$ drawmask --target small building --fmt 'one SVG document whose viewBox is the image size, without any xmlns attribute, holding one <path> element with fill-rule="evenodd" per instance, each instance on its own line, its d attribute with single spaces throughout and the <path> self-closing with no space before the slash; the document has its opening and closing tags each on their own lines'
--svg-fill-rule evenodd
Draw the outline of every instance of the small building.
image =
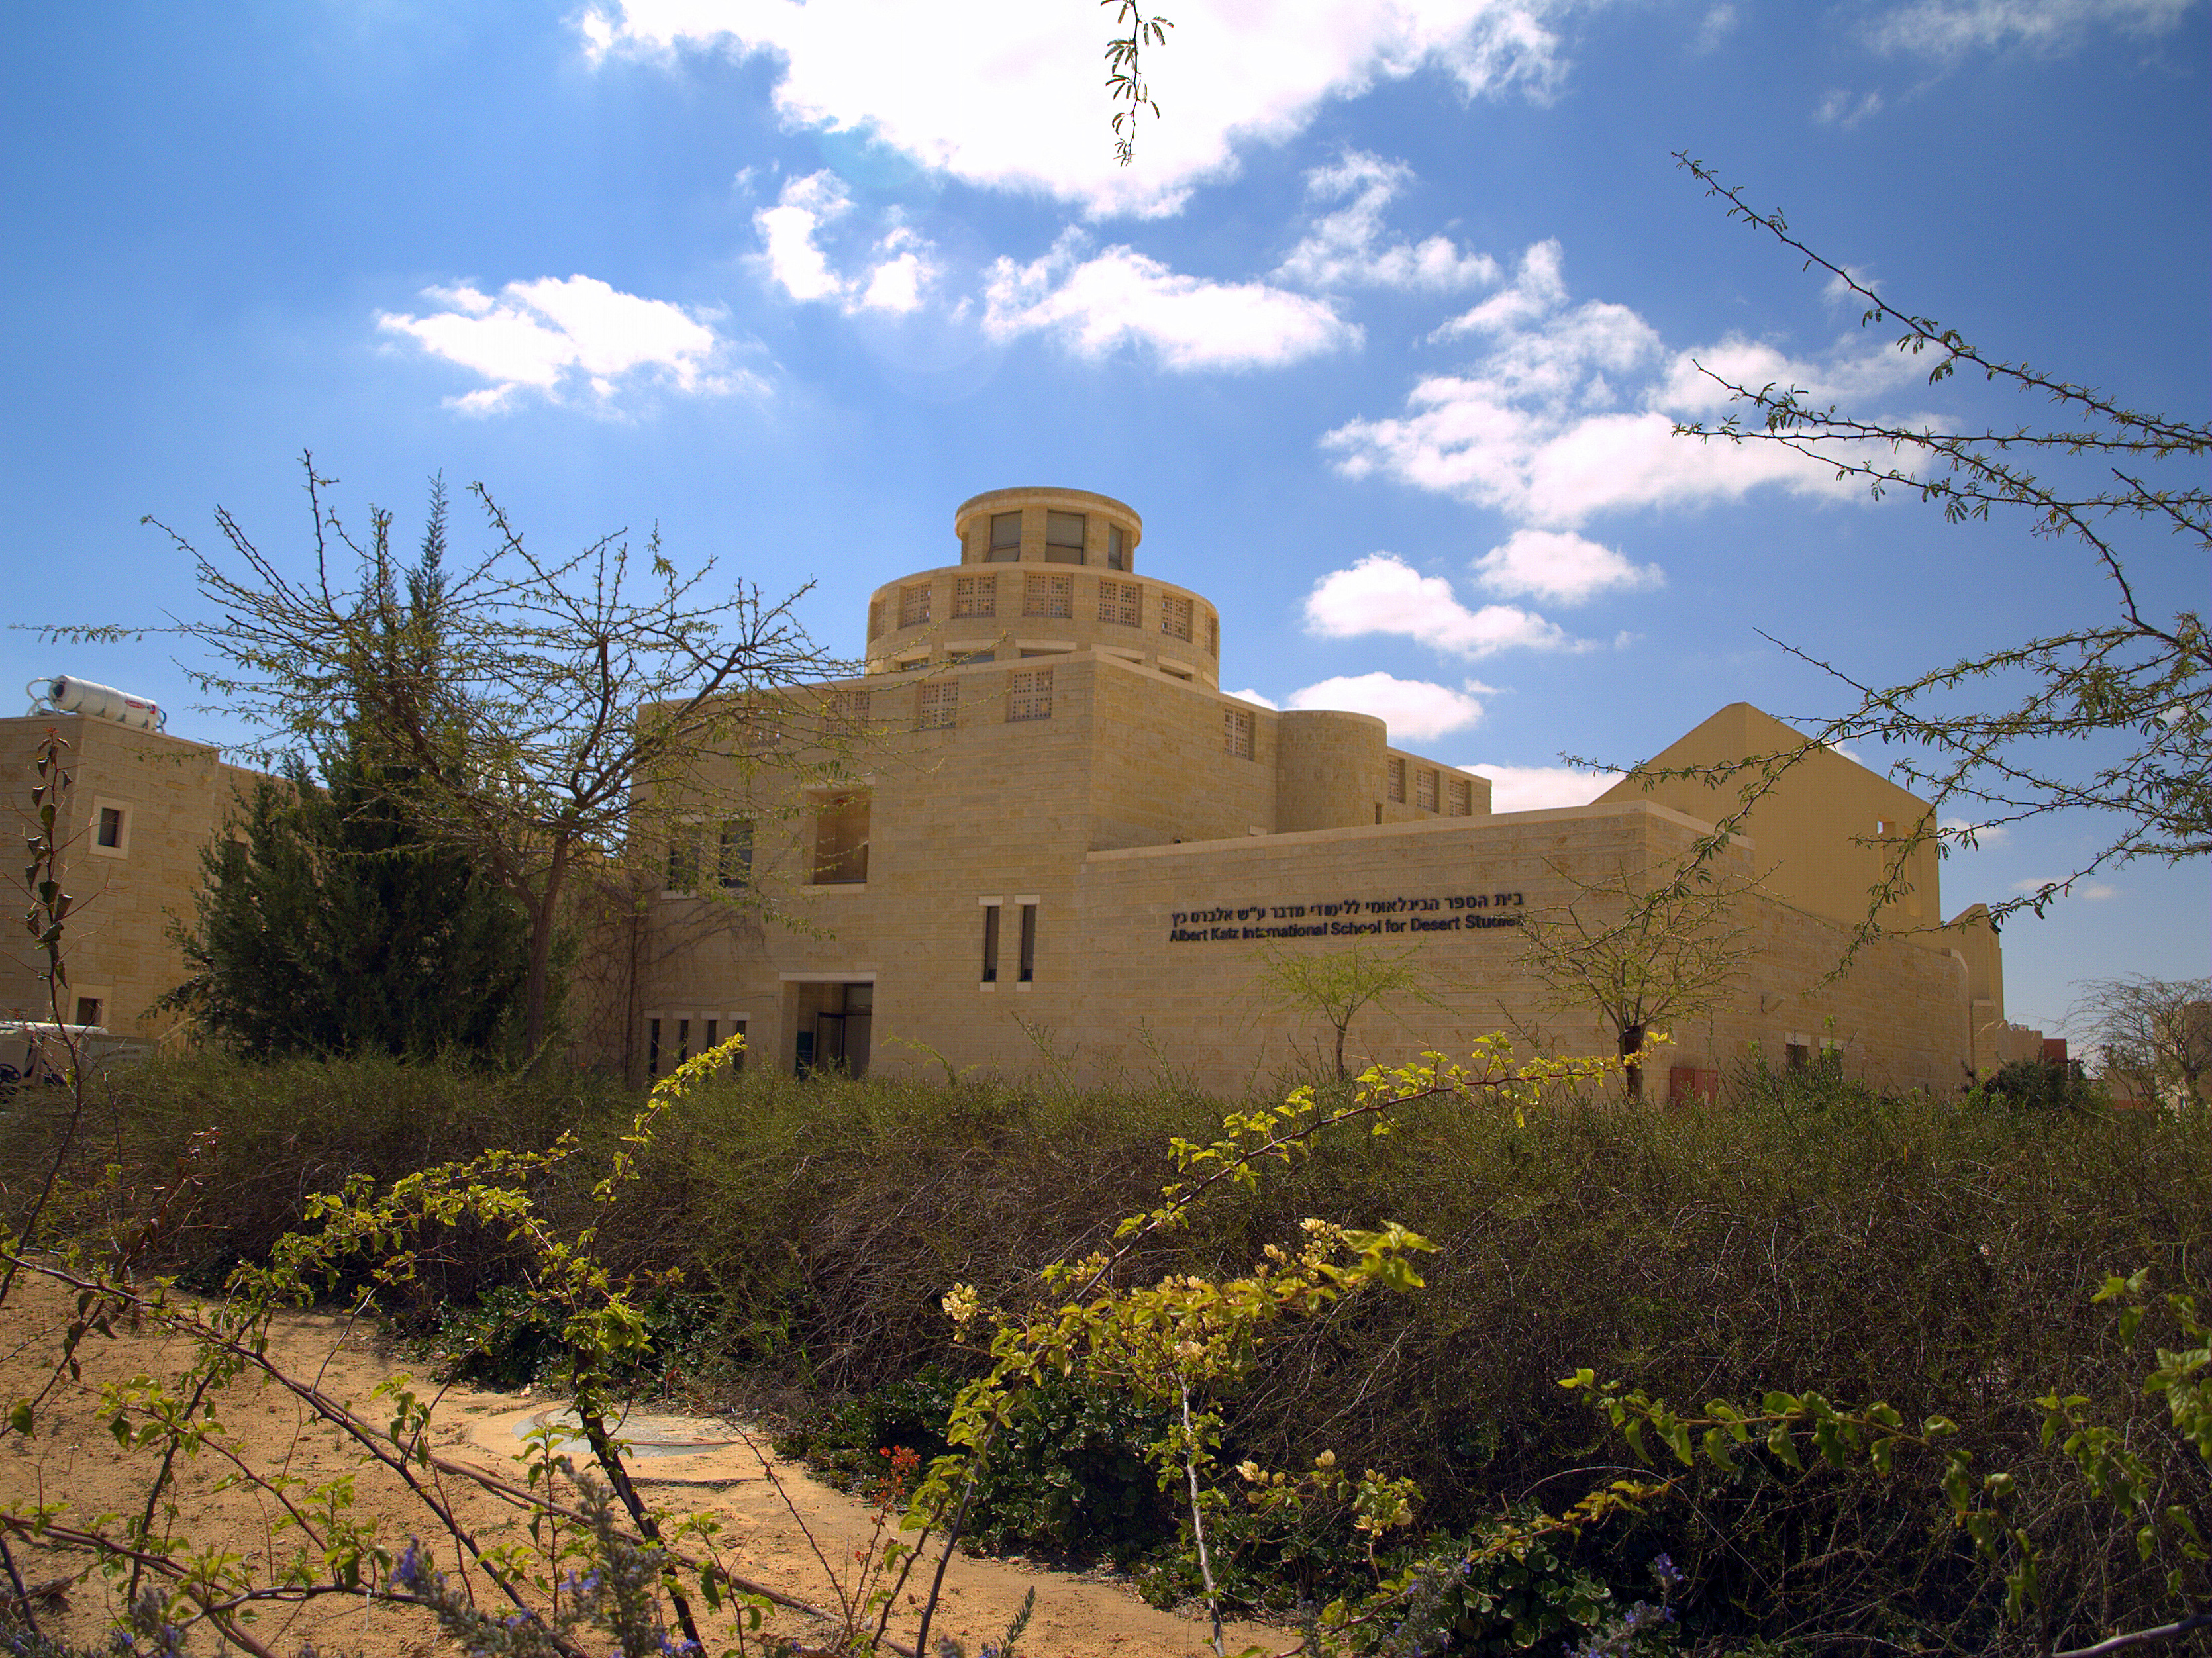
<svg viewBox="0 0 2212 1658">
<path fill-rule="evenodd" d="M 1167 1067 L 1211 1090 L 1238 1094 L 1311 1063 L 1317 1020 L 1267 994 L 1259 977 L 1271 955 L 1379 948 L 1411 953 L 1431 1001 L 1369 1011 L 1354 1031 L 1361 1058 L 1398 1062 L 1504 1029 L 1558 1052 L 1610 1053 L 1613 1039 L 1591 1012 L 1561 1011 L 1519 959 L 1524 920 L 1561 912 L 1604 882 L 1676 867 L 1732 798 L 1690 785 L 1624 783 L 1584 808 L 1494 814 L 1487 780 L 1391 742 L 1382 720 L 1353 712 L 1271 710 L 1219 691 L 1220 614 L 1206 597 L 1139 568 L 1144 523 L 1126 503 L 1084 491 L 1021 488 L 975 496 L 955 512 L 957 561 L 898 576 L 869 598 L 864 675 L 790 693 L 854 738 L 834 782 L 666 829 L 665 890 L 650 907 L 626 1048 L 656 1071 L 740 1030 L 756 1064 L 956 1073 L 971 1066 L 1107 1084 Z M 1755 1052 L 1778 1066 L 1833 1051 L 1848 1072 L 1881 1088 L 1954 1091 L 1988 1064 L 2003 1023 L 2001 952 L 1984 910 L 1942 924 L 1936 859 L 1909 838 L 1929 807 L 1846 756 L 1823 750 L 1789 774 L 1738 829 L 1722 861 L 1748 890 L 1735 911 L 1746 951 L 1722 1005 L 1674 1029 L 1670 1090 L 1710 1092 L 1711 1078 Z M 1739 702 L 1654 757 L 1659 768 L 1716 763 L 1804 742 L 1787 726 Z M 1880 883 L 1883 926 L 1839 980 L 1830 975 Z M 720 896 L 769 892 L 796 927 L 720 905 Z M 780 738 L 803 749 L 817 739 L 798 720 Z"/>
</svg>

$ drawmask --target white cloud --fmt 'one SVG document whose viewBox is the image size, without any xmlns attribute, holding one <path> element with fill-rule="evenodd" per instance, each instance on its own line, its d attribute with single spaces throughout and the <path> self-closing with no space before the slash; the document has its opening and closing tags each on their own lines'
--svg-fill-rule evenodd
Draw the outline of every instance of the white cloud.
<svg viewBox="0 0 2212 1658">
<path fill-rule="evenodd" d="M 2008 826 L 2000 823 L 1978 824 L 1961 817 L 1947 817 L 1940 820 L 1939 829 L 1946 836 L 1957 837 L 1972 832 L 1976 849 L 1990 849 L 2007 845 L 2012 837 Z M 2039 886 L 2041 883 L 2033 883 L 2031 886 Z M 1954 845 L 1960 845 L 1954 837 Z"/>
<path fill-rule="evenodd" d="M 1498 813 L 1566 808 L 1588 805 L 1620 780 L 1624 774 L 1584 772 L 1565 767 L 1524 767 L 1472 763 L 1460 768 L 1490 780 L 1492 785 L 1492 811 Z"/>
<path fill-rule="evenodd" d="M 1835 125 L 1847 131 L 1856 127 L 1860 122 L 1879 111 L 1884 104 L 1879 91 L 1869 91 L 1854 100 L 1851 94 L 1844 89 L 1830 89 L 1815 106 L 1813 118 L 1817 124 Z"/>
<path fill-rule="evenodd" d="M 763 240 L 760 258 L 772 281 L 799 302 L 836 300 L 848 313 L 868 308 L 908 314 L 921 307 L 923 289 L 939 275 L 931 245 L 909 228 L 894 225 L 873 246 L 868 257 L 872 262 L 863 274 L 848 276 L 835 270 L 817 238 L 851 211 L 851 198 L 843 180 L 826 169 L 786 182 L 775 206 L 756 210 L 753 221 Z"/>
<path fill-rule="evenodd" d="M 1462 604 L 1446 579 L 1423 575 L 1391 553 L 1377 552 L 1320 580 L 1304 603 L 1306 630 L 1322 638 L 1348 638 L 1378 633 L 1405 636 L 1441 651 L 1474 659 L 1510 648 L 1588 649 L 1537 613 L 1509 604 L 1488 604 L 1473 611 Z"/>
<path fill-rule="evenodd" d="M 1723 0 L 1709 8 L 1692 40 L 1692 50 L 1695 55 L 1705 55 L 1716 51 L 1727 36 L 1734 32 L 1740 20 L 1737 7 Z"/>
<path fill-rule="evenodd" d="M 1281 704 L 1249 688 L 1226 693 L 1231 697 L 1255 704 L 1272 710 L 1279 709 Z"/>
<path fill-rule="evenodd" d="M 1285 706 L 1292 709 L 1336 709 L 1366 714 L 1383 719 L 1395 739 L 1419 741 L 1435 738 L 1475 725 L 1483 717 L 1483 704 L 1468 691 L 1486 689 L 1468 681 L 1465 690 L 1429 682 L 1399 679 L 1386 672 L 1378 671 L 1356 676 L 1333 677 L 1295 691 L 1286 698 Z"/>
<path fill-rule="evenodd" d="M 2011 890 L 2017 894 L 2034 894 L 2047 887 L 2057 886 L 2059 896 L 2074 897 L 2093 902 L 2108 901 L 2118 896 L 2118 889 L 2109 883 L 2091 879 L 2077 878 L 2070 883 L 2063 882 L 2055 878 L 2043 878 L 2014 882 Z"/>
<path fill-rule="evenodd" d="M 1522 529 L 1473 564 L 1479 583 L 1488 592 L 1508 597 L 1526 596 L 1569 604 L 1580 604 L 1599 592 L 1613 589 L 1638 590 L 1663 586 L 1663 574 L 1656 565 L 1635 566 L 1620 552 L 1574 533 Z"/>
<path fill-rule="evenodd" d="M 1768 345 L 1733 337 L 1692 350 L 1668 352 L 1656 332 L 1629 307 L 1595 301 L 1569 307 L 1559 244 L 1547 240 L 1528 249 L 1510 284 L 1439 329 L 1437 338 L 1478 337 L 1487 352 L 1462 372 L 1425 376 L 1411 389 L 1402 416 L 1350 422 L 1322 438 L 1347 477 L 1380 476 L 1493 508 L 1530 525 L 1568 529 L 1601 512 L 1730 500 L 1766 485 L 1829 498 L 1858 496 L 1860 486 L 1836 478 L 1833 467 L 1771 443 L 1694 443 L 1674 436 L 1675 419 L 1702 417 L 1727 404 L 1728 395 L 1699 366 L 1753 387 L 1775 381 L 1803 386 L 1815 400 L 1865 395 L 1918 377 L 1911 360 L 1853 340 L 1819 362 L 1792 358 Z"/>
<path fill-rule="evenodd" d="M 423 291 L 442 308 L 425 314 L 378 313 L 379 330 L 411 338 L 425 350 L 468 369 L 492 384 L 447 402 L 472 412 L 489 413 L 506 406 L 524 389 L 538 392 L 556 402 L 567 401 L 580 388 L 604 404 L 629 384 L 648 381 L 689 393 L 721 392 L 740 386 L 766 389 L 755 375 L 711 372 L 725 344 L 707 318 L 673 303 L 624 293 L 596 278 L 580 276 L 508 283 L 495 299 L 471 287 Z"/>
<path fill-rule="evenodd" d="M 2072 49 L 2095 27 L 2108 26 L 2122 33 L 2141 36 L 2166 33 L 2178 25 L 2197 0 L 1918 0 L 1887 13 L 1869 26 L 1872 40 L 1881 49 L 1951 59 L 1974 50 L 1991 51 L 2014 46 L 2051 52 Z"/>
<path fill-rule="evenodd" d="M 1273 275 L 1280 281 L 1330 292 L 1359 285 L 1441 291 L 1496 282 L 1501 275 L 1496 261 L 1485 253 L 1463 252 L 1444 236 L 1433 235 L 1415 245 L 1401 240 L 1384 246 L 1383 210 L 1413 178 L 1410 167 L 1361 151 L 1347 151 L 1339 161 L 1307 173 L 1307 197 L 1315 201 L 1349 200 L 1341 207 L 1319 216 Z"/>
<path fill-rule="evenodd" d="M 1146 122 L 1138 137 L 1139 166 L 1115 166 L 1098 62 L 1111 15 L 1093 6 L 1025 0 L 976 0 L 951 27 L 940 10 L 902 0 L 601 0 L 579 20 L 589 55 L 715 51 L 777 59 L 776 107 L 789 125 L 869 131 L 881 141 L 970 185 L 1048 195 L 1097 213 L 1176 211 L 1198 183 L 1234 176 L 1242 147 L 1285 142 L 1304 129 L 1323 102 L 1434 68 L 1454 76 L 1468 97 L 1519 92 L 1547 98 L 1565 72 L 1559 41 L 1547 21 L 1566 0 L 1279 0 L 1220 5 L 1179 21 L 1166 46 L 1146 52 L 1145 72 L 1167 118 Z"/>
<path fill-rule="evenodd" d="M 1176 273 L 1148 256 L 1119 245 L 1085 258 L 1085 237 L 1071 228 L 1044 257 L 1024 265 L 1002 256 L 987 273 L 985 331 L 999 340 L 1032 331 L 1050 332 L 1079 356 L 1100 357 L 1127 343 L 1150 347 L 1167 368 L 1182 371 L 1281 366 L 1320 353 L 1359 344 L 1362 333 L 1321 301 L 1257 282 L 1219 282 Z"/>
</svg>

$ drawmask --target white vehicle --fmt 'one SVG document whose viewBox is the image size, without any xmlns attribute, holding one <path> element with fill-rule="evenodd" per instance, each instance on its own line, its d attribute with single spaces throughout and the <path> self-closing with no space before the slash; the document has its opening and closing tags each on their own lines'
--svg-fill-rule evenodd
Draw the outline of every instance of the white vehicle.
<svg viewBox="0 0 2212 1658">
<path fill-rule="evenodd" d="M 105 1027 L 30 1021 L 0 1021 L 0 1090 L 33 1082 L 58 1087 L 64 1082 L 71 1065 L 71 1049 L 87 1069 L 103 1063 L 143 1060 L 151 1045 L 134 1039 L 112 1035 Z"/>
</svg>

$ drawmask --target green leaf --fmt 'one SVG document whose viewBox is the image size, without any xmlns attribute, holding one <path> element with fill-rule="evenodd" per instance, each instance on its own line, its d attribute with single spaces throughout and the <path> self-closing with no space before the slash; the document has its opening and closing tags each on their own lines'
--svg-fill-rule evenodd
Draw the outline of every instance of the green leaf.
<svg viewBox="0 0 2212 1658">
<path fill-rule="evenodd" d="M 1792 1469 L 1802 1473 L 1803 1465 L 1787 1424 L 1777 1424 L 1769 1433 L 1765 1441 L 1767 1449 Z"/>
<path fill-rule="evenodd" d="M 12 1406 L 9 1419 L 10 1429 L 17 1434 L 27 1436 L 33 1432 L 33 1407 L 28 1400 L 19 1400 Z"/>
</svg>

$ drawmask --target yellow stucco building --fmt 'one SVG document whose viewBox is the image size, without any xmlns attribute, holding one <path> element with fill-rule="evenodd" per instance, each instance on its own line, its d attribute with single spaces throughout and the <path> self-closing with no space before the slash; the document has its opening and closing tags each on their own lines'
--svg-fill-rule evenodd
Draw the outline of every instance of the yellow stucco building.
<svg viewBox="0 0 2212 1658">
<path fill-rule="evenodd" d="M 1142 568 L 1143 521 L 1127 504 L 1084 491 L 1024 488 L 976 495 L 955 513 L 957 560 L 886 581 L 869 599 L 865 675 L 795 692 L 856 739 L 836 783 L 680 827 L 672 836 L 623 1047 L 655 1069 L 740 1029 L 757 1063 L 927 1072 L 976 1066 L 1105 1083 L 1167 1063 L 1210 1090 L 1237 1093 L 1295 1066 L 1317 1033 L 1314 1017 L 1269 999 L 1255 983 L 1267 953 L 1374 946 L 1414 950 L 1435 1004 L 1366 1015 L 1354 1031 L 1362 1056 L 1395 1061 L 1502 1028 L 1537 1034 L 1563 1050 L 1611 1051 L 1596 1015 L 1558 1009 L 1518 960 L 1523 919 L 1560 910 L 1593 883 L 1673 867 L 1729 799 L 1690 784 L 1621 785 L 1588 807 L 1496 815 L 1487 780 L 1391 743 L 1382 720 L 1351 712 L 1275 711 L 1220 693 L 1221 616 L 1207 598 Z M 1885 841 L 1920 821 L 1927 805 L 1842 756 L 1822 751 L 1762 802 L 1726 856 L 1751 891 L 1735 908 L 1746 952 L 1721 1006 L 1676 1027 L 1668 1071 L 1696 1085 L 1757 1049 L 1778 1065 L 1833 1048 L 1848 1072 L 1882 1088 L 1954 1091 L 1990 1058 L 2003 1013 L 1997 937 L 1972 911 L 1944 927 L 1935 858 L 1911 851 L 1877 938 L 1839 981 L 1828 977 L 1885 866 Z M 1654 758 L 1660 768 L 1715 763 L 1803 740 L 1755 708 L 1735 704 Z M 720 908 L 721 896 L 772 895 L 799 928 Z"/>
</svg>

